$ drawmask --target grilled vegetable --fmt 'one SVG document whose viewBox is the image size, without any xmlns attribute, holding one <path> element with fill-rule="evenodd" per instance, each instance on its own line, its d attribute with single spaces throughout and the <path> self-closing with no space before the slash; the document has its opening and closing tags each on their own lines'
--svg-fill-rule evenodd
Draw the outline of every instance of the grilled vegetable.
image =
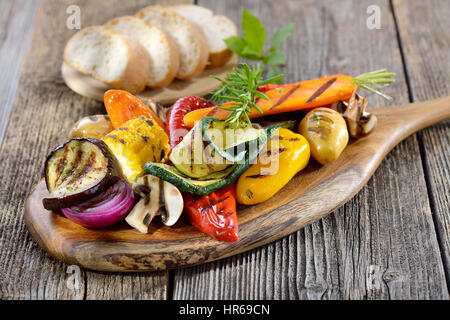
<svg viewBox="0 0 450 320">
<path fill-rule="evenodd" d="M 375 127 L 377 123 L 377 119 L 375 115 L 370 113 L 365 110 L 368 103 L 368 100 L 360 96 L 355 92 L 348 102 L 343 101 L 333 104 L 331 108 L 339 112 L 343 116 L 346 121 L 349 133 L 351 137 L 357 139 L 365 136 L 372 132 Z"/>
<path fill-rule="evenodd" d="M 103 192 L 84 202 L 67 208 L 62 208 L 62 211 L 65 216 L 71 220 L 85 227 L 97 228 L 110 226 L 122 220 L 130 211 L 133 207 L 134 203 L 134 194 L 129 184 L 123 179 L 116 176 L 112 178 L 112 185 Z"/>
<path fill-rule="evenodd" d="M 84 117 L 75 123 L 71 130 L 69 134 L 69 138 L 80 137 L 84 137 L 100 139 L 113 130 L 115 130 L 108 116 L 106 115 L 94 115 L 92 116 Z"/>
<path fill-rule="evenodd" d="M 169 159 L 176 169 L 185 175 L 192 178 L 204 178 L 215 172 L 219 172 L 224 170 L 229 167 L 233 163 L 228 163 L 209 146 L 206 143 L 203 138 L 202 125 L 200 121 L 183 139 L 171 152 Z"/>
<path fill-rule="evenodd" d="M 233 242 L 238 241 L 238 225 L 236 207 L 236 187 L 234 183 L 226 188 L 202 197 L 196 200 L 195 196 L 189 193 L 184 193 L 185 209 L 189 220 L 194 227 L 220 241 Z"/>
<path fill-rule="evenodd" d="M 305 168 L 308 163 L 310 156 L 310 149 L 307 140 L 302 136 L 287 129 L 279 128 L 275 133 L 268 143 L 265 149 L 259 154 L 257 162 L 244 172 L 240 177 L 237 184 L 237 199 L 239 203 L 248 205 L 255 204 L 265 201 L 270 198 L 275 194 L 284 186 L 300 171 Z"/>
<path fill-rule="evenodd" d="M 332 104 L 339 101 L 348 100 L 359 87 L 380 95 L 390 101 L 392 98 L 368 86 L 371 85 L 387 85 L 394 82 L 393 77 L 396 73 L 390 73 L 383 69 L 363 74 L 354 78 L 350 76 L 340 74 L 279 86 L 269 86 L 267 90 L 262 87 L 258 87 L 259 92 L 263 92 L 269 99 L 258 98 L 255 103 L 260 110 L 254 108 L 248 113 L 249 118 L 259 117 L 265 115 L 269 115 L 301 110 L 310 110 L 314 108 Z M 220 106 L 205 108 L 193 111 L 187 114 L 184 118 L 184 123 L 187 127 L 191 127 L 202 118 L 206 116 L 214 117 L 218 119 L 227 119 L 234 107 L 235 102 L 231 101 Z"/>
<path fill-rule="evenodd" d="M 166 123 L 166 131 L 169 133 L 170 145 L 172 149 L 178 144 L 182 141 L 183 137 L 189 132 L 189 128 L 184 125 L 183 120 L 184 116 L 191 111 L 203 108 L 208 107 L 214 106 L 214 104 L 200 97 L 196 96 L 187 96 L 177 100 L 171 107 L 168 112 Z"/>
<path fill-rule="evenodd" d="M 327 164 L 336 160 L 340 155 L 348 143 L 349 137 L 345 120 L 339 113 L 329 108 L 318 108 L 308 113 L 300 123 L 298 131 L 302 135 L 308 140 L 311 150 L 311 155 L 321 164 Z"/>
<path fill-rule="evenodd" d="M 160 127 L 165 129 L 165 125 L 151 108 L 145 104 L 129 92 L 122 90 L 107 90 L 104 95 L 104 101 L 105 107 L 113 125 L 116 129 L 121 126 L 126 122 L 139 116 L 143 116 L 157 123 Z"/>
<path fill-rule="evenodd" d="M 202 119 L 201 124 L 204 137 L 204 140 L 211 148 L 228 161 L 233 163 L 240 162 L 248 151 L 253 143 L 257 141 L 265 145 L 267 142 L 265 130 L 258 124 L 253 124 L 249 125 L 245 124 L 237 128 L 230 128 L 231 124 L 225 121 L 221 121 L 211 117 L 206 117 Z"/>
<path fill-rule="evenodd" d="M 133 183 L 136 178 L 143 174 L 142 166 L 148 161 L 157 162 L 166 162 L 170 149 L 168 137 L 164 130 L 156 123 L 141 116 L 130 120 L 104 137 L 103 140 L 117 159 L 123 176 L 125 176 L 130 183 Z"/>
<path fill-rule="evenodd" d="M 180 191 L 192 193 L 198 195 L 206 195 L 218 190 L 222 189 L 234 183 L 245 170 L 253 163 L 260 152 L 264 147 L 267 140 L 280 125 L 275 125 L 265 129 L 266 134 L 259 137 L 245 155 L 244 160 L 240 163 L 234 165 L 226 169 L 228 171 L 226 175 L 222 177 L 220 176 L 221 172 L 216 172 L 202 180 L 189 178 L 178 171 L 175 167 L 160 163 L 155 163 L 147 162 L 144 166 L 144 170 L 145 172 L 158 177 L 175 185 Z"/>
<path fill-rule="evenodd" d="M 43 204 L 46 209 L 51 210 L 67 207 L 86 201 L 95 195 L 105 190 L 111 183 L 113 164 L 112 157 L 106 145 L 100 140 L 89 138 L 73 138 L 53 150 L 46 159 L 44 172 L 46 184 L 50 196 L 43 199 Z"/>
<path fill-rule="evenodd" d="M 254 125 L 254 127 L 246 126 L 239 129 L 229 129 L 230 124 L 224 121 L 218 120 L 213 118 L 205 117 L 196 125 L 172 151 L 169 158 L 172 164 L 182 173 L 187 176 L 192 178 L 203 179 L 215 172 L 223 171 L 235 163 L 243 161 L 245 154 L 249 148 L 250 143 L 260 138 L 259 143 L 265 144 L 265 130 L 258 125 Z"/>
<path fill-rule="evenodd" d="M 171 184 L 154 176 L 149 175 L 145 175 L 139 178 L 133 185 L 133 191 L 143 197 L 138 202 L 130 213 L 125 219 L 129 225 L 143 233 L 147 233 L 149 225 L 156 215 L 161 215 L 162 221 L 165 225 L 170 226 L 174 225 L 178 220 L 183 210 L 183 197 L 177 188 Z"/>
</svg>

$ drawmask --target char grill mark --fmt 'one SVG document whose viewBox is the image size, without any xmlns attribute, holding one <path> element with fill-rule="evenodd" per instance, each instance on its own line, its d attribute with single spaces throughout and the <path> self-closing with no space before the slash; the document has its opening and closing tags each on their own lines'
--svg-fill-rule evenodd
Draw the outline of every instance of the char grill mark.
<svg viewBox="0 0 450 320">
<path fill-rule="evenodd" d="M 76 147 L 78 148 L 75 159 L 69 172 L 65 175 L 61 181 L 62 184 L 65 181 L 75 173 L 80 162 L 82 157 L 83 152 L 80 150 L 78 146 Z M 71 181 L 68 182 L 71 183 Z"/>
<path fill-rule="evenodd" d="M 332 78 L 320 87 L 306 102 L 308 103 L 313 101 L 314 100 L 326 91 L 337 79 L 338 78 Z"/>
<path fill-rule="evenodd" d="M 277 107 L 287 100 L 301 85 L 299 84 L 290 89 L 289 91 L 282 95 L 279 99 L 270 109 L 271 110 Z"/>
<path fill-rule="evenodd" d="M 93 152 L 92 151 L 85 166 L 80 172 L 77 176 L 73 177 L 71 181 L 68 182 L 71 184 L 83 178 L 90 170 L 95 161 L 96 157 L 96 154 Z"/>
</svg>

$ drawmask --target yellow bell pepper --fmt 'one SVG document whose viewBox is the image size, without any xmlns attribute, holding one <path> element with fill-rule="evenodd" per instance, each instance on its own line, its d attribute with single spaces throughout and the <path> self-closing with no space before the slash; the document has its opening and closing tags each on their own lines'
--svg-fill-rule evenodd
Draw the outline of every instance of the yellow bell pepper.
<svg viewBox="0 0 450 320">
<path fill-rule="evenodd" d="M 259 155 L 255 164 L 254 164 L 241 175 L 237 183 L 237 199 L 240 204 L 251 205 L 260 203 L 270 198 L 280 190 L 284 186 L 300 171 L 305 168 L 308 163 L 310 156 L 310 147 L 308 141 L 301 135 L 280 127 L 275 133 L 268 143 L 266 147 Z"/>
</svg>

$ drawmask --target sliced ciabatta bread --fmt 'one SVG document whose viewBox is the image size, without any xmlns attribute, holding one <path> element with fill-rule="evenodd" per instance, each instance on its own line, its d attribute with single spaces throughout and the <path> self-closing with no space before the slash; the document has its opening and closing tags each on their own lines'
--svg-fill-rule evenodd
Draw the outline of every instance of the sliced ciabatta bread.
<svg viewBox="0 0 450 320">
<path fill-rule="evenodd" d="M 178 49 L 180 56 L 180 65 L 176 77 L 180 79 L 187 79 L 195 76 L 201 73 L 204 69 L 208 61 L 209 52 L 206 39 L 200 28 L 196 26 L 188 20 L 171 9 L 163 6 L 150 6 L 139 11 L 136 16 L 142 19 L 146 22 L 157 26 L 167 33 L 174 41 Z"/>
<path fill-rule="evenodd" d="M 114 88 L 123 89 L 136 94 L 145 88 L 149 75 L 150 62 L 148 54 L 144 48 L 135 40 L 128 38 L 113 30 L 102 26 L 91 26 L 83 29 L 73 35 L 66 45 L 64 52 L 64 60 L 66 64 L 79 71 L 105 83 Z"/>
<path fill-rule="evenodd" d="M 133 16 L 125 16 L 111 20 L 104 25 L 124 35 L 134 39 L 140 43 L 145 48 L 149 55 L 150 61 L 150 72 L 147 84 L 150 87 L 163 87 L 171 83 L 177 73 L 179 66 L 179 53 L 172 39 L 164 33 L 161 29 L 154 25 L 150 25 L 143 20 Z"/>
<path fill-rule="evenodd" d="M 184 17 L 200 26 L 204 33 L 207 39 L 209 48 L 209 59 L 208 68 L 213 68 L 221 66 L 225 64 L 231 56 L 231 52 L 227 47 L 223 40 L 232 36 L 237 36 L 238 32 L 235 23 L 225 16 L 221 15 L 215 15 L 210 9 L 195 5 L 176 5 L 170 7 Z"/>
</svg>

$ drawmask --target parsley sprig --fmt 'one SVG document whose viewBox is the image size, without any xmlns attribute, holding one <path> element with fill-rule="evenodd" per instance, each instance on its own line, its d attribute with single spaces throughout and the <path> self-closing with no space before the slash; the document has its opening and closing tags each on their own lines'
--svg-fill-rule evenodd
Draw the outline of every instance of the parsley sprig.
<svg viewBox="0 0 450 320">
<path fill-rule="evenodd" d="M 258 87 L 275 82 L 283 78 L 284 74 L 280 74 L 272 77 L 266 80 L 262 80 L 261 78 L 264 67 L 260 64 L 251 67 L 245 63 L 241 63 L 231 71 L 224 79 L 214 76 L 213 78 L 221 82 L 221 87 L 212 93 L 211 100 L 220 103 L 227 101 L 231 101 L 231 107 L 218 106 L 218 108 L 231 112 L 226 120 L 234 128 L 251 124 L 248 114 L 254 109 L 261 113 L 263 111 L 254 103 L 257 97 L 267 100 L 270 100 L 264 93 L 257 90 Z"/>
</svg>

